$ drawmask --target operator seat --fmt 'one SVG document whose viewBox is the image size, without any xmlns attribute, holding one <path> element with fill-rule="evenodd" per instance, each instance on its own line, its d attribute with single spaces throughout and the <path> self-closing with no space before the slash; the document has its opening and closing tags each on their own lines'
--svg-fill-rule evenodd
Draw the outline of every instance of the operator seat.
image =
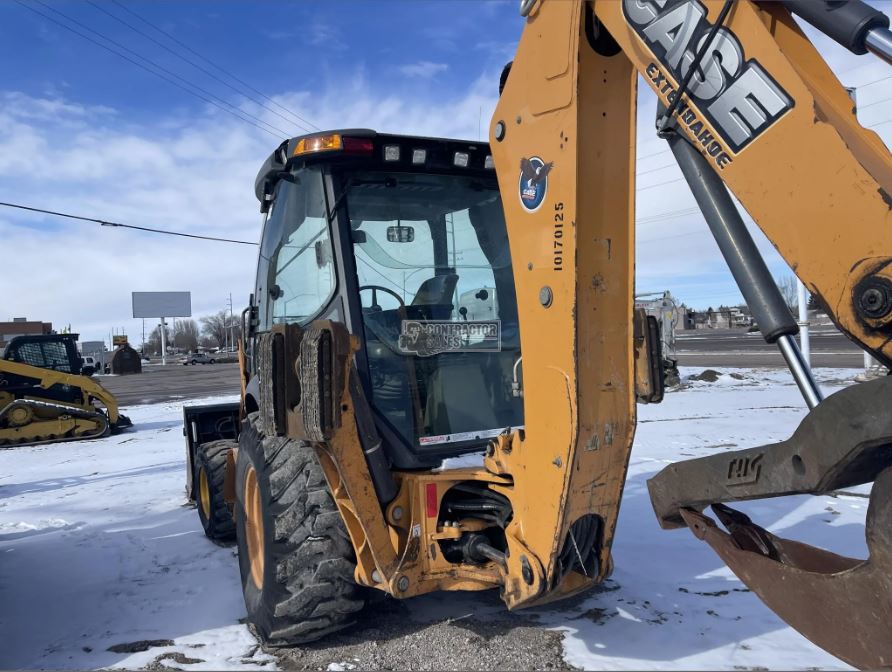
<svg viewBox="0 0 892 672">
<path fill-rule="evenodd" d="M 408 311 L 409 315 L 418 319 L 447 320 L 451 318 L 453 307 L 452 300 L 459 277 L 457 274 L 452 273 L 435 276 L 427 279 L 421 284 L 410 305 L 412 307 Z"/>
</svg>

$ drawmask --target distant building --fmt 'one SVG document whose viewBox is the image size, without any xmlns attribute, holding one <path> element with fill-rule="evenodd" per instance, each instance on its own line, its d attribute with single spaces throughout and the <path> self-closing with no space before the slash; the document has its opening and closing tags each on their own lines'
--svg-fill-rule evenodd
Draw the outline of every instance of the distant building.
<svg viewBox="0 0 892 672">
<path fill-rule="evenodd" d="M 730 307 L 720 306 L 718 310 L 709 309 L 705 311 L 697 311 L 685 308 L 684 313 L 684 329 L 724 329 L 747 328 L 753 325 L 753 321 L 748 309 L 737 307 Z"/>
<path fill-rule="evenodd" d="M 0 322 L 0 349 L 5 348 L 9 341 L 16 336 L 31 335 L 53 334 L 52 323 L 50 322 L 31 321 L 24 317 L 20 317 L 8 322 Z"/>
</svg>

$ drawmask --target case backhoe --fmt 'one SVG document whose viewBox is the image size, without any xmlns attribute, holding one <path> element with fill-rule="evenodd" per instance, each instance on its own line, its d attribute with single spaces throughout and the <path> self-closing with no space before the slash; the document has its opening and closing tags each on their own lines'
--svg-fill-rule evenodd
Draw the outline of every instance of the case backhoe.
<svg viewBox="0 0 892 672">
<path fill-rule="evenodd" d="M 268 158 L 255 187 L 265 217 L 255 286 L 244 320 L 242 401 L 230 407 L 185 410 L 191 489 L 209 537 L 236 536 L 248 620 L 268 644 L 309 642 L 348 624 L 371 587 L 401 598 L 432 591 L 499 589 L 508 608 L 528 607 L 572 595 L 603 581 L 612 570 L 611 550 L 636 420 L 636 402 L 658 402 L 663 390 L 659 328 L 633 307 L 636 99 L 639 73 L 658 96 L 657 132 L 666 139 L 767 341 L 779 345 L 811 411 L 788 441 L 674 464 L 649 481 L 654 510 L 664 528 L 687 526 L 708 544 L 765 603 L 813 641 L 856 667 L 891 666 L 892 377 L 861 384 L 824 399 L 794 341 L 797 328 L 728 193 L 733 193 L 845 335 L 886 365 L 892 364 L 892 159 L 878 136 L 858 123 L 851 99 L 792 17 L 796 13 L 856 53 L 892 54 L 888 17 L 859 2 L 765 2 L 710 0 L 523 0 L 526 25 L 491 123 L 489 144 L 341 130 L 287 140 Z M 731 501 L 830 490 L 875 481 L 867 521 L 868 561 L 854 560 L 773 536 L 725 504 Z M 458 466 L 452 457 L 483 452 L 473 466 Z M 724 533 L 704 511 L 710 505 L 729 531 Z"/>
</svg>

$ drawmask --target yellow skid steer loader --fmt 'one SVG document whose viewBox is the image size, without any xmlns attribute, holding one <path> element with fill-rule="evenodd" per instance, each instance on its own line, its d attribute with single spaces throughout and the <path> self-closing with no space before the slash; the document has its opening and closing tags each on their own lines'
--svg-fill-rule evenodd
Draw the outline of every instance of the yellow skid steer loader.
<svg viewBox="0 0 892 672">
<path fill-rule="evenodd" d="M 119 413 L 116 398 L 97 382 L 81 374 L 82 360 L 76 348 L 77 334 L 53 334 L 15 337 L 7 345 L 0 363 L 0 448 L 12 445 L 30 445 L 101 437 L 132 426 L 130 419 Z"/>
</svg>

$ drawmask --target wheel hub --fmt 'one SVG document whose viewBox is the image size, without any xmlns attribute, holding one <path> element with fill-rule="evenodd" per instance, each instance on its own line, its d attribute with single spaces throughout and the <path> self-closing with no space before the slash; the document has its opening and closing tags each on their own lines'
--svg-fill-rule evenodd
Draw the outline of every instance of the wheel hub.
<svg viewBox="0 0 892 672">
<path fill-rule="evenodd" d="M 257 589 L 262 590 L 264 570 L 264 533 L 260 492 L 258 485 L 256 471 L 252 466 L 248 466 L 245 479 L 244 494 L 245 524 L 245 532 L 247 543 L 251 577 Z"/>
<path fill-rule="evenodd" d="M 210 496 L 208 481 L 206 470 L 202 467 L 199 471 L 199 497 L 201 509 L 205 520 L 209 520 L 211 511 Z"/>
</svg>

